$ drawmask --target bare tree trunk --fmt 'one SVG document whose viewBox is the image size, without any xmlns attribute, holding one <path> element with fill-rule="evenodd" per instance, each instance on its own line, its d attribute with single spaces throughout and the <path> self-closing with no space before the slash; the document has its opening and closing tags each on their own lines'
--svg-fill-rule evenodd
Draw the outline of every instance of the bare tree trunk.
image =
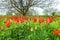
<svg viewBox="0 0 60 40">
<path fill-rule="evenodd" d="M 27 12 L 23 12 L 22 15 L 25 16 L 27 15 Z"/>
<path fill-rule="evenodd" d="M 24 16 L 27 14 L 23 13 L 23 17 Z"/>
<path fill-rule="evenodd" d="M 26 16 L 29 8 L 26 9 L 22 11 L 23 16 Z"/>
</svg>

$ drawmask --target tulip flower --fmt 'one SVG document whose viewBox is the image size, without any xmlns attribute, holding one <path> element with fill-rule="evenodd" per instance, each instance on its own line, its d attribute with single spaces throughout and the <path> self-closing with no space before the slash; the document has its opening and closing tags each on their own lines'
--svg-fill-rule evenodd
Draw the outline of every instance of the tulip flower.
<svg viewBox="0 0 60 40">
<path fill-rule="evenodd" d="M 44 21 L 44 19 L 42 18 L 40 18 L 38 19 L 39 23 L 45 22 Z"/>
<path fill-rule="evenodd" d="M 22 18 L 20 18 L 20 23 L 23 23 L 24 21 L 24 19 Z"/>
<path fill-rule="evenodd" d="M 59 30 L 54 30 L 54 35 L 58 36 L 59 34 Z"/>
<path fill-rule="evenodd" d="M 1 30 L 4 30 L 4 26 L 3 27 L 2 25 Z"/>
<path fill-rule="evenodd" d="M 52 18 L 48 18 L 46 21 L 47 24 L 51 23 L 53 20 Z"/>
<path fill-rule="evenodd" d="M 37 20 L 36 16 L 35 18 L 34 16 L 33 21 L 36 22 Z"/>
<path fill-rule="evenodd" d="M 8 28 L 10 28 L 11 24 L 10 22 L 6 22 L 7 29 Z"/>
<path fill-rule="evenodd" d="M 30 31 L 33 31 L 33 28 L 31 28 Z"/>
<path fill-rule="evenodd" d="M 18 25 L 19 21 L 17 18 L 15 21 Z"/>
</svg>

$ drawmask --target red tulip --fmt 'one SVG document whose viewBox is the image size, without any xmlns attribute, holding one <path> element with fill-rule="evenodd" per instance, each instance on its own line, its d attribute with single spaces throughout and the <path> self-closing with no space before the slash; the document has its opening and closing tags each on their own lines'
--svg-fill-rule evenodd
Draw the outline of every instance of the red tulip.
<svg viewBox="0 0 60 40">
<path fill-rule="evenodd" d="M 4 26 L 3 27 L 2 25 L 1 30 L 4 30 Z"/>
<path fill-rule="evenodd" d="M 8 21 L 12 23 L 14 21 L 12 19 L 8 19 L 10 20 Z"/>
<path fill-rule="evenodd" d="M 52 18 L 48 18 L 46 21 L 47 24 L 51 23 L 53 20 Z"/>
<path fill-rule="evenodd" d="M 22 18 L 20 18 L 20 23 L 23 23 L 24 21 L 24 19 Z"/>
<path fill-rule="evenodd" d="M 58 36 L 59 34 L 59 30 L 54 30 L 54 35 Z"/>
<path fill-rule="evenodd" d="M 37 20 L 36 16 L 35 18 L 34 16 L 33 21 L 36 22 Z"/>
<path fill-rule="evenodd" d="M 40 18 L 38 19 L 39 23 L 45 22 L 44 21 L 44 19 L 42 18 Z"/>
<path fill-rule="evenodd" d="M 14 21 L 17 23 L 19 23 L 19 20 L 17 19 Z"/>
<path fill-rule="evenodd" d="M 10 22 L 6 22 L 7 29 L 8 28 L 10 28 L 11 24 Z"/>
</svg>

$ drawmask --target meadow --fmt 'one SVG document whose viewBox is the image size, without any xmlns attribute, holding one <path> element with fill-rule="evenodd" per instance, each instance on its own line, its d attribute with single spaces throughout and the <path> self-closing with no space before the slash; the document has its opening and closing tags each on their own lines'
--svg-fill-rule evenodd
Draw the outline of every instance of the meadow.
<svg viewBox="0 0 60 40">
<path fill-rule="evenodd" d="M 50 16 L 44 17 L 42 17 L 38 16 L 40 17 L 32 16 L 34 17 L 30 16 L 31 17 L 23 16 L 0 16 L 0 40 L 60 40 L 60 17 L 56 16 L 52 17 Z"/>
</svg>

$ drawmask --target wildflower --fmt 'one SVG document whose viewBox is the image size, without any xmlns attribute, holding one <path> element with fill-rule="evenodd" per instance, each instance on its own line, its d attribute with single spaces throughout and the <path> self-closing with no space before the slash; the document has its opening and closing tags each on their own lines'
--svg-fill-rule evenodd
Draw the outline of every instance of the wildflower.
<svg viewBox="0 0 60 40">
<path fill-rule="evenodd" d="M 48 18 L 46 21 L 47 24 L 51 23 L 53 20 L 52 18 Z"/>
<path fill-rule="evenodd" d="M 40 18 L 38 19 L 39 23 L 45 22 L 44 21 L 44 19 L 42 18 Z"/>
<path fill-rule="evenodd" d="M 2 25 L 1 30 L 4 30 L 4 26 L 3 27 Z"/>
<path fill-rule="evenodd" d="M 54 30 L 54 35 L 58 36 L 59 34 L 59 30 Z"/>
<path fill-rule="evenodd" d="M 37 20 L 36 16 L 35 18 L 34 16 L 33 21 L 36 22 Z"/>
<path fill-rule="evenodd" d="M 24 21 L 24 19 L 22 18 L 20 18 L 20 23 L 23 23 Z"/>
<path fill-rule="evenodd" d="M 30 31 L 33 31 L 33 28 L 31 28 Z"/>
<path fill-rule="evenodd" d="M 8 28 L 10 28 L 11 24 L 10 22 L 6 22 L 7 29 Z"/>
<path fill-rule="evenodd" d="M 35 26 L 35 29 L 37 29 L 37 26 Z"/>
</svg>

